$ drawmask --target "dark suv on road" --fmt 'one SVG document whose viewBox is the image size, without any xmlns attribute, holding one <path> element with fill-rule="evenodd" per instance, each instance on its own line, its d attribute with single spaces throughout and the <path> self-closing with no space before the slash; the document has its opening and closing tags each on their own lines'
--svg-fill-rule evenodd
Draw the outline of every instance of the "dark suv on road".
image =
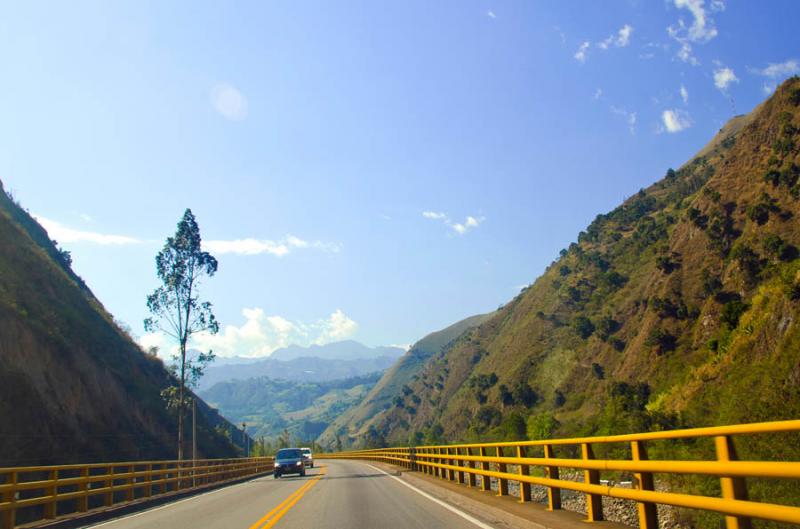
<svg viewBox="0 0 800 529">
<path fill-rule="evenodd" d="M 298 448 L 286 448 L 278 451 L 275 457 L 273 474 L 276 479 L 286 474 L 298 474 L 305 477 L 305 466 L 302 451 Z"/>
</svg>

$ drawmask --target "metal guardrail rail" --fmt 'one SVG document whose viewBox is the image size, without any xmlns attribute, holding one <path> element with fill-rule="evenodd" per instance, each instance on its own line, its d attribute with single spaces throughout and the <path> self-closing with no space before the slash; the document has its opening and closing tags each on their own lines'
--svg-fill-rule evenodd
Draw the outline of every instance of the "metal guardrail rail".
<svg viewBox="0 0 800 529">
<path fill-rule="evenodd" d="M 13 529 L 18 522 L 18 512 L 25 511 L 25 522 L 51 519 L 68 514 L 89 512 L 146 498 L 150 498 L 202 488 L 272 471 L 274 458 L 262 457 L 256 458 L 218 459 L 171 461 L 138 461 L 110 463 L 0 468 L 0 528 Z"/>
<path fill-rule="evenodd" d="M 783 421 L 611 436 L 531 441 L 388 448 L 317 455 L 318 459 L 362 459 L 386 462 L 475 488 L 480 477 L 480 490 L 491 491 L 491 477 L 497 480 L 497 496 L 508 496 L 508 482 L 519 482 L 520 502 L 531 501 L 531 485 L 546 486 L 549 510 L 561 510 L 561 490 L 565 489 L 586 493 L 587 522 L 604 520 L 601 496 L 636 501 L 640 529 L 658 529 L 656 504 L 716 512 L 725 515 L 726 529 L 750 529 L 752 517 L 800 525 L 800 507 L 758 502 L 748 500 L 746 478 L 800 479 L 800 462 L 746 461 L 737 460 L 733 437 L 744 435 L 800 432 L 800 420 Z M 712 437 L 717 458 L 713 461 L 685 460 L 648 460 L 647 443 L 655 441 L 687 440 Z M 720 478 L 721 497 L 714 497 L 654 490 L 654 474 L 693 474 Z M 631 459 L 596 459 L 594 454 L 599 445 L 620 444 L 629 445 Z M 602 471 L 633 472 L 632 488 L 604 485 L 600 479 Z M 573 469 L 583 472 L 583 482 L 560 479 L 560 469 Z M 566 451 L 564 446 L 581 455 L 581 459 L 556 457 L 556 450 Z M 532 466 L 541 469 L 543 476 L 530 475 Z M 517 472 L 509 472 L 508 465 L 517 466 Z M 534 457 L 534 450 L 542 457 Z"/>
</svg>

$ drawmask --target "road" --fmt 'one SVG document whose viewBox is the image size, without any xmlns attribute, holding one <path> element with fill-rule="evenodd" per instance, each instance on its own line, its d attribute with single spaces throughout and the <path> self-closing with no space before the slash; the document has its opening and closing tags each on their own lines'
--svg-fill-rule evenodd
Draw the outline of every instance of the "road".
<svg viewBox="0 0 800 529">
<path fill-rule="evenodd" d="M 364 462 L 335 460 L 322 462 L 322 468 L 310 469 L 305 477 L 288 476 L 277 480 L 270 476 L 258 478 L 250 481 L 188 498 L 125 517 L 91 526 L 106 529 L 139 529 L 158 527 L 177 529 L 236 529 L 302 528 L 325 529 L 391 529 L 470 528 L 493 529 L 489 525 L 404 484 L 400 479 Z"/>
</svg>

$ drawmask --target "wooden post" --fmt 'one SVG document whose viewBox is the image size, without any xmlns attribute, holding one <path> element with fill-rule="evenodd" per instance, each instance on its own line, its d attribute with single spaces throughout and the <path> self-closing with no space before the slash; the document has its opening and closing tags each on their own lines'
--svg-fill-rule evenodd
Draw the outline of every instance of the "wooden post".
<svg viewBox="0 0 800 529">
<path fill-rule="evenodd" d="M 447 477 L 448 481 L 456 481 L 456 472 L 452 469 L 447 469 Z M 454 461 L 449 456 L 452 455 L 452 449 L 448 447 L 446 450 L 448 456 L 447 460 L 447 465 L 452 466 L 454 465 Z"/>
<path fill-rule="evenodd" d="M 114 472 L 114 467 L 110 465 L 107 469 L 107 476 L 110 476 L 105 482 L 105 486 L 109 489 L 113 489 L 114 484 L 114 480 L 113 476 Z M 104 505 L 108 507 L 113 505 L 113 490 L 108 490 L 104 495 Z"/>
<path fill-rule="evenodd" d="M 747 500 L 748 496 L 745 479 L 740 477 L 720 477 L 722 496 L 723 499 Z M 717 436 L 715 439 L 715 444 L 717 460 L 721 462 L 736 461 L 737 457 L 733 440 L 728 436 Z M 750 518 L 741 516 L 725 516 L 726 529 L 750 529 L 752 525 Z"/>
<path fill-rule="evenodd" d="M 491 491 L 491 481 L 489 476 L 483 475 L 481 477 L 481 491 Z M 481 461 L 481 469 L 485 471 L 489 471 L 490 467 L 489 463 L 485 461 Z M 483 458 L 487 456 L 485 447 L 481 446 L 479 449 L 479 455 Z"/>
<path fill-rule="evenodd" d="M 497 496 L 504 496 L 508 495 L 508 480 L 504 478 L 498 478 L 498 491 Z M 507 472 L 507 465 L 504 463 L 498 463 L 497 465 L 498 471 L 503 473 Z M 499 445 L 496 449 L 496 455 L 499 457 L 504 457 L 503 450 Z"/>
<path fill-rule="evenodd" d="M 457 473 L 458 481 L 459 484 L 464 484 L 465 482 L 465 474 L 463 470 L 459 470 Z M 461 460 L 456 460 L 456 462 L 457 466 L 462 467 L 464 466 L 465 462 Z M 455 451 L 457 456 L 461 455 L 461 449 L 456 447 Z"/>
<path fill-rule="evenodd" d="M 78 490 L 85 494 L 77 499 L 77 508 L 79 512 L 88 512 L 88 493 L 89 485 L 88 481 L 83 481 L 78 485 Z M 84 480 L 88 480 L 89 474 L 89 466 L 81 468 L 81 478 Z"/>
<path fill-rule="evenodd" d="M 132 476 L 127 479 L 127 485 L 131 486 L 126 491 L 126 501 L 133 501 L 135 494 L 134 484 L 135 486 L 136 478 Z M 129 473 L 135 473 L 135 465 L 130 465 L 128 468 Z"/>
<path fill-rule="evenodd" d="M 56 510 L 57 504 L 56 500 L 57 490 L 57 485 L 50 485 L 45 490 L 45 495 L 51 498 L 44 506 L 44 519 L 52 519 L 56 517 Z M 58 470 L 50 470 L 48 476 L 48 480 L 52 482 L 58 480 Z"/>
<path fill-rule="evenodd" d="M 561 489 L 556 487 L 547 487 L 548 501 L 548 510 L 552 511 L 561 509 Z M 558 466 L 547 466 L 545 469 L 547 479 L 551 479 L 556 480 L 560 479 L 559 470 Z M 554 459 L 554 450 L 552 445 L 544 445 L 544 455 L 546 459 Z"/>
<path fill-rule="evenodd" d="M 151 486 L 152 478 L 152 464 L 148 463 L 145 470 L 146 472 L 145 480 L 146 484 L 144 488 L 144 497 L 152 497 L 152 484 Z"/>
<path fill-rule="evenodd" d="M 523 503 L 531 501 L 531 484 L 526 482 L 520 481 L 519 484 L 520 503 Z M 527 450 L 526 447 L 518 445 L 516 448 L 517 456 L 519 458 L 525 458 L 527 454 Z M 529 465 L 519 464 L 519 474 L 522 476 L 528 476 L 530 472 Z"/>
<path fill-rule="evenodd" d="M 657 512 L 656 505 L 650 502 L 637 502 L 637 509 L 640 529 L 658 529 Z M 652 473 L 634 473 L 634 486 L 636 489 L 654 491 L 654 481 Z M 648 460 L 645 444 L 640 441 L 632 441 L 631 445 L 632 453 L 632 459 L 636 461 Z"/>
<path fill-rule="evenodd" d="M 13 529 L 16 524 L 16 510 L 15 505 L 17 497 L 16 496 L 17 492 L 15 486 L 18 482 L 18 474 L 15 470 L 8 473 L 8 478 L 5 484 L 13 486 L 10 490 L 2 494 L 3 502 L 11 504 L 9 509 L 0 513 L 1 518 L 4 528 L 9 529 Z"/>
<path fill-rule="evenodd" d="M 603 521 L 602 500 L 602 496 L 588 493 L 586 494 L 587 522 Z M 584 482 L 587 484 L 599 484 L 599 470 L 584 470 Z M 582 457 L 585 461 L 594 459 L 593 452 L 589 443 L 582 443 Z"/>
</svg>

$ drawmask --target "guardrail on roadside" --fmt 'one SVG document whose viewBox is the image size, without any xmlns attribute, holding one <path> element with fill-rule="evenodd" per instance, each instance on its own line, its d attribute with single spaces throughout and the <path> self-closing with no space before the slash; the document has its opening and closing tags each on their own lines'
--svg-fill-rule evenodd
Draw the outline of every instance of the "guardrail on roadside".
<svg viewBox="0 0 800 529">
<path fill-rule="evenodd" d="M 138 500 L 205 487 L 273 471 L 273 457 L 252 458 L 132 462 L 0 468 L 0 528 L 11 529 L 18 523 L 18 513 L 22 512 L 25 523 L 42 519 L 51 519 L 68 514 L 88 512 Z"/>
<path fill-rule="evenodd" d="M 491 491 L 491 477 L 497 481 L 497 496 L 508 495 L 508 482 L 518 481 L 520 502 L 531 501 L 531 485 L 546 486 L 549 510 L 561 510 L 561 489 L 586 493 L 587 521 L 603 521 L 602 496 L 636 501 L 640 529 L 658 529 L 656 504 L 716 512 L 725 515 L 727 529 L 749 529 L 752 518 L 800 524 L 800 507 L 753 501 L 748 500 L 746 478 L 787 479 L 800 479 L 800 462 L 766 461 L 737 461 L 734 436 L 800 432 L 800 420 L 773 422 L 586 438 L 375 449 L 318 455 L 317 458 L 365 459 L 386 462 L 475 488 L 480 478 L 480 490 Z M 690 440 L 713 438 L 716 460 L 647 460 L 647 444 L 656 441 Z M 721 495 L 717 497 L 655 490 L 653 476 L 657 474 L 692 474 L 719 478 Z M 632 489 L 601 484 L 601 473 L 610 471 L 629 472 L 633 474 Z M 630 450 L 631 459 L 597 459 L 594 454 L 601 446 L 621 443 Z M 560 469 L 573 469 L 583 472 L 583 482 L 559 478 Z M 556 450 L 581 453 L 580 459 L 557 457 Z M 531 475 L 531 468 L 539 468 L 543 476 Z M 518 472 L 508 472 L 508 465 L 517 466 Z"/>
</svg>

